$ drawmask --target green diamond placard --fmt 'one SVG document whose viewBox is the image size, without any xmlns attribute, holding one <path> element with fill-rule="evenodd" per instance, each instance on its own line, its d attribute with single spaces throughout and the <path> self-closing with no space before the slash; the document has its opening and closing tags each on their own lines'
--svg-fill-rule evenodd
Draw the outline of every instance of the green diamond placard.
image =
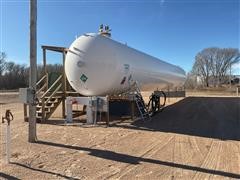
<svg viewBox="0 0 240 180">
<path fill-rule="evenodd" d="M 85 83 L 87 81 L 88 77 L 84 74 L 82 74 L 80 78 L 81 81 Z"/>
</svg>

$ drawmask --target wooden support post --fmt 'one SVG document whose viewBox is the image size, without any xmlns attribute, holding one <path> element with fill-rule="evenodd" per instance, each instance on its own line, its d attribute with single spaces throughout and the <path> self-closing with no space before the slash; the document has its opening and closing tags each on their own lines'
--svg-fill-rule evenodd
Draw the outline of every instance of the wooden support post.
<svg viewBox="0 0 240 180">
<path fill-rule="evenodd" d="M 66 54 L 64 50 L 63 53 L 63 67 L 62 74 L 63 72 L 62 83 L 62 89 L 63 93 L 62 100 L 62 117 L 64 118 L 66 117 L 65 112 L 65 107 L 66 93 L 66 81 L 65 66 L 65 58 Z"/>
<path fill-rule="evenodd" d="M 134 120 L 135 112 L 135 101 L 131 100 L 131 119 Z"/>
<path fill-rule="evenodd" d="M 49 87 L 49 80 L 48 73 L 46 73 L 46 81 L 45 79 L 46 86 L 45 91 L 47 91 Z"/>
<path fill-rule="evenodd" d="M 27 104 L 24 103 L 23 105 L 24 117 L 24 121 L 27 122 L 28 120 L 27 108 Z"/>
<path fill-rule="evenodd" d="M 36 91 L 37 67 L 36 62 L 37 64 L 37 0 L 31 0 L 30 3 L 30 70 L 29 83 L 29 87 L 34 91 Z M 29 104 L 29 132 L 28 141 L 31 142 L 35 142 L 37 137 L 36 136 L 36 106 L 33 102 L 33 104 Z"/>
<path fill-rule="evenodd" d="M 46 75 L 45 83 L 46 85 L 45 92 L 48 88 L 48 75 L 47 71 L 46 58 L 46 50 L 47 49 L 43 48 L 43 63 L 44 71 L 44 75 Z"/>
<path fill-rule="evenodd" d="M 46 50 L 47 49 L 43 48 L 43 63 L 44 73 L 46 73 Z"/>
<path fill-rule="evenodd" d="M 43 122 L 47 119 L 44 118 L 46 117 L 45 114 L 46 114 L 45 111 L 45 95 L 41 100 L 42 106 L 41 104 L 42 108 L 42 117 L 41 121 Z"/>
<path fill-rule="evenodd" d="M 45 93 L 48 89 L 48 75 L 47 71 L 46 56 L 46 50 L 47 49 L 43 48 L 43 61 L 44 75 L 46 76 L 44 82 L 45 86 L 46 85 L 44 89 Z M 44 118 L 46 117 L 45 114 L 46 116 L 45 109 L 45 98 L 44 96 L 41 100 L 41 104 L 42 102 L 41 107 L 42 111 L 41 111 L 42 113 L 41 118 L 42 116 L 41 122 L 43 122 L 47 119 Z"/>
</svg>

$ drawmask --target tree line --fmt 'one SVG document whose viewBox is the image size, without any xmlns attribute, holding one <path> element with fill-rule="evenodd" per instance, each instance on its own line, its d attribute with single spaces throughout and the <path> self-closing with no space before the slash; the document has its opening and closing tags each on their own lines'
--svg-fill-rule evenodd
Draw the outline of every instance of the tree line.
<svg viewBox="0 0 240 180">
<path fill-rule="evenodd" d="M 26 65 L 22 64 L 18 64 L 14 62 L 10 61 L 7 61 L 7 58 L 6 53 L 2 52 L 0 52 L 0 90 L 8 90 L 21 88 L 30 86 L 29 85 L 29 67 Z M 49 74 L 53 73 L 57 73 L 57 74 L 62 72 L 62 65 L 58 64 L 51 64 L 47 65 L 47 71 Z M 42 65 L 38 65 L 37 68 L 37 79 L 40 79 L 44 74 L 44 69 Z"/>
<path fill-rule="evenodd" d="M 231 82 L 232 74 L 232 66 L 240 62 L 240 53 L 239 49 L 235 48 L 226 48 L 210 47 L 212 48 L 208 48 L 204 49 L 195 56 L 195 61 L 192 68 L 191 72 L 188 73 L 187 77 L 186 86 L 189 87 L 195 87 L 199 85 L 203 87 L 208 87 L 212 86 L 214 87 L 219 86 L 223 84 L 228 84 Z"/>
</svg>

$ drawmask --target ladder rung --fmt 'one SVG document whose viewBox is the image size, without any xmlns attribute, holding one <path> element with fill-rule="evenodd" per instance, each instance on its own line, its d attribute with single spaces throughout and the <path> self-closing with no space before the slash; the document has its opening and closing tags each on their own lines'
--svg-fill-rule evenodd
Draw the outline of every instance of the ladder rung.
<svg viewBox="0 0 240 180">
<path fill-rule="evenodd" d="M 135 98 L 136 104 L 142 119 L 144 120 L 146 119 L 150 119 L 150 116 L 145 104 L 139 88 L 136 82 L 135 84 L 135 93 L 136 91 Z"/>
</svg>

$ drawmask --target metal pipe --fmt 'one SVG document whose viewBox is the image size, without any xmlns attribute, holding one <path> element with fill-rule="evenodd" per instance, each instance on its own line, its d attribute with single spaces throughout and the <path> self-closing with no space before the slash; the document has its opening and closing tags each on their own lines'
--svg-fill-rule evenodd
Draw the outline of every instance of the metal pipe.
<svg viewBox="0 0 240 180">
<path fill-rule="evenodd" d="M 6 128 L 6 163 L 9 163 L 10 161 L 10 152 L 11 154 L 10 150 L 11 146 L 10 148 L 11 141 L 10 143 L 11 140 L 10 135 L 10 124 L 7 123 Z"/>
</svg>

